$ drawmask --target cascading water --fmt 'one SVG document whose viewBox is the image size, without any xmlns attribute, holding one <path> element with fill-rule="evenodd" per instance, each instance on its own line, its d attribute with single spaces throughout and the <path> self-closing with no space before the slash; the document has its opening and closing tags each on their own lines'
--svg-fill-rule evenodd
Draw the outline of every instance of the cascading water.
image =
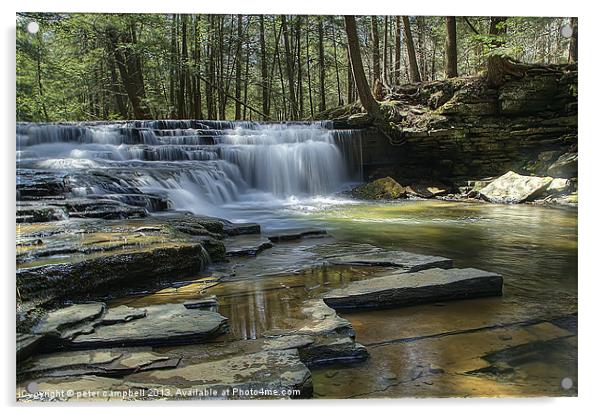
<svg viewBox="0 0 602 415">
<path fill-rule="evenodd" d="M 249 122 L 174 120 L 134 121 L 110 123 L 44 124 L 18 123 L 17 128 L 17 154 L 18 182 L 25 183 L 40 175 L 53 176 L 64 183 L 68 194 L 74 197 L 91 197 L 116 199 L 126 203 L 143 199 L 145 195 L 166 198 L 173 209 L 189 211 L 199 214 L 215 214 L 222 205 L 234 203 L 244 197 L 269 197 L 280 200 L 292 197 L 300 198 L 332 194 L 353 178 L 350 173 L 359 171 L 356 160 L 350 156 L 349 145 L 357 133 L 333 130 L 330 122 L 268 124 Z M 145 203 L 147 209 L 154 210 L 154 203 Z"/>
</svg>

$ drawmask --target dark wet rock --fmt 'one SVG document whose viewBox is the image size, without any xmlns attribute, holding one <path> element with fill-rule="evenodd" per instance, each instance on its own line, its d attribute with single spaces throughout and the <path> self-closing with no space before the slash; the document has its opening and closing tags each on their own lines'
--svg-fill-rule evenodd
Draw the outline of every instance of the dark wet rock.
<svg viewBox="0 0 602 415">
<path fill-rule="evenodd" d="M 520 203 L 533 200 L 538 196 L 543 194 L 552 181 L 552 177 L 545 177 L 523 176 L 511 171 L 496 179 L 480 191 L 480 195 L 483 199 L 493 203 Z"/>
<path fill-rule="evenodd" d="M 356 342 L 350 337 L 340 336 L 329 336 L 320 338 L 308 345 L 298 349 L 301 360 L 309 367 L 322 366 L 334 364 L 347 364 L 366 360 L 369 356 L 367 349 L 362 345 Z"/>
<path fill-rule="evenodd" d="M 39 334 L 53 335 L 63 337 L 80 327 L 98 319 L 104 313 L 105 307 L 105 303 L 93 302 L 88 303 L 75 304 L 49 312 L 42 320 L 32 328 L 32 333 Z"/>
<path fill-rule="evenodd" d="M 74 237 L 71 245 L 70 239 L 58 234 L 53 235 L 50 239 L 43 239 L 44 244 L 29 248 L 18 254 L 17 285 L 19 290 L 21 301 L 34 301 L 41 303 L 65 297 L 67 295 L 88 293 L 100 286 L 115 281 L 130 282 L 168 276 L 172 277 L 197 272 L 208 263 L 208 255 L 201 244 L 175 240 L 167 242 L 161 236 L 137 238 L 131 235 L 117 233 L 114 240 L 103 239 L 97 242 L 93 234 L 89 236 L 98 250 L 92 249 L 88 256 L 85 249 L 81 253 L 82 238 Z M 78 254 L 65 257 L 67 253 Z"/>
<path fill-rule="evenodd" d="M 101 319 L 100 324 L 107 325 L 117 324 L 122 323 L 126 323 L 132 320 L 146 317 L 147 312 L 146 309 L 135 308 L 123 305 L 108 309 Z"/>
<path fill-rule="evenodd" d="M 41 347 L 44 342 L 44 335 L 27 333 L 16 333 L 16 353 L 17 361 L 22 361 L 37 353 Z"/>
<path fill-rule="evenodd" d="M 215 360 L 200 362 L 173 369 L 144 372 L 131 375 L 127 380 L 128 384 L 133 385 L 185 390 L 190 389 L 215 391 L 217 396 L 209 396 L 229 399 L 270 398 L 308 398 L 312 396 L 313 390 L 310 372 L 300 359 L 296 350 L 270 350 L 235 356 L 228 356 Z M 253 395 L 253 391 L 263 390 L 291 391 L 291 395 L 279 396 Z M 223 391 L 231 391 L 227 396 L 222 395 Z"/>
<path fill-rule="evenodd" d="M 79 335 L 67 344 L 67 347 L 91 349 L 97 348 L 116 347 L 183 344 L 198 343 L 222 334 L 227 330 L 227 319 L 219 314 L 214 312 L 187 308 L 181 305 L 168 304 L 170 305 L 151 306 L 147 307 L 147 313 L 145 317 L 128 321 L 122 324 L 102 325 L 96 327 L 92 333 Z"/>
<path fill-rule="evenodd" d="M 451 268 L 453 265 L 453 261 L 444 257 L 432 256 L 411 253 L 403 251 L 389 251 L 382 249 L 373 247 L 366 252 L 362 252 L 361 248 L 358 252 L 349 255 L 337 256 L 331 257 L 327 259 L 329 263 L 336 265 L 367 266 L 372 266 L 395 267 L 402 269 L 406 272 L 413 272 L 430 268 Z M 359 249 L 364 246 L 358 246 Z"/>
<path fill-rule="evenodd" d="M 432 198 L 438 196 L 442 196 L 447 194 L 451 192 L 451 187 L 438 182 L 418 181 L 418 182 L 410 184 L 406 186 L 406 194 L 409 196 L 424 198 Z"/>
<path fill-rule="evenodd" d="M 38 300 L 45 301 L 63 297 L 67 294 L 91 292 L 94 288 L 112 281 L 121 280 L 127 280 L 131 282 L 136 280 L 164 276 L 176 276 L 192 273 L 202 269 L 204 262 L 203 250 L 201 245 L 188 243 L 174 244 L 166 244 L 120 254 L 106 255 L 70 263 L 41 265 L 28 267 L 21 265 L 17 272 L 17 282 L 22 300 Z"/>
<path fill-rule="evenodd" d="M 259 235 L 239 235 L 241 236 L 232 237 L 225 240 L 226 256 L 256 256 L 263 251 L 273 247 L 272 243 L 267 239 Z"/>
<path fill-rule="evenodd" d="M 37 203 L 20 202 L 17 204 L 16 215 L 16 223 L 30 223 L 41 222 L 58 221 L 66 218 L 67 214 L 63 209 L 56 207 L 44 205 Z"/>
<path fill-rule="evenodd" d="M 261 231 L 260 225 L 255 223 L 235 223 L 223 220 L 224 224 L 224 233 L 230 236 L 244 235 L 253 234 L 259 234 Z"/>
<path fill-rule="evenodd" d="M 44 197 L 54 197 L 63 195 L 65 191 L 65 186 L 63 176 L 53 172 L 37 171 L 26 169 L 17 169 L 17 200 L 35 200 Z"/>
<path fill-rule="evenodd" d="M 79 351 L 72 351 L 41 355 L 30 360 L 19 369 L 18 378 L 78 376 L 90 375 L 107 376 L 122 376 L 141 371 L 173 368 L 177 367 L 180 359 L 167 356 L 146 350 L 109 350 Z"/>
<path fill-rule="evenodd" d="M 268 239 L 272 242 L 277 243 L 283 242 L 287 242 L 299 240 L 306 238 L 317 238 L 324 237 L 328 235 L 326 231 L 321 229 L 302 229 L 300 230 L 287 230 L 285 233 L 273 234 L 268 235 Z"/>
<path fill-rule="evenodd" d="M 208 297 L 198 300 L 187 301 L 183 303 L 184 307 L 191 309 L 206 308 L 210 308 L 219 305 L 219 301 L 215 295 L 213 295 Z"/>
<path fill-rule="evenodd" d="M 305 347 L 314 343 L 315 341 L 314 337 L 307 335 L 284 335 L 282 336 L 277 336 L 272 338 L 268 338 L 265 342 L 263 346 L 263 350 L 279 350 L 296 349 L 300 348 Z"/>
<path fill-rule="evenodd" d="M 369 183 L 358 186 L 351 191 L 352 196 L 362 199 L 377 200 L 392 200 L 406 197 L 406 188 L 402 186 L 391 177 L 385 177 L 373 181 Z"/>
<path fill-rule="evenodd" d="M 412 273 L 394 273 L 390 275 L 354 282 L 343 288 L 333 290 L 324 295 L 324 302 L 329 306 L 337 310 L 350 310 L 376 308 L 384 308 L 406 306 L 443 301 L 464 299 L 477 297 L 496 296 L 502 295 L 503 280 L 500 275 L 471 268 L 461 269 L 443 269 L 436 268 Z"/>
<path fill-rule="evenodd" d="M 563 154 L 548 168 L 547 173 L 548 174 L 554 177 L 568 178 L 577 177 L 578 171 L 578 152 L 568 152 Z"/>
</svg>

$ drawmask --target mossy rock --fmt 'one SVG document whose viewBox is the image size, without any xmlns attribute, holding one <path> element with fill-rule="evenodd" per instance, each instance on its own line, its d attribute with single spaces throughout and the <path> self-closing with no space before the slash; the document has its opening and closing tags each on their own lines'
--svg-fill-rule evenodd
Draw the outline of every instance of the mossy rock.
<svg viewBox="0 0 602 415">
<path fill-rule="evenodd" d="M 406 188 L 402 186 L 391 177 L 385 177 L 357 187 L 352 190 L 352 195 L 357 198 L 375 200 L 392 200 L 406 197 Z"/>
</svg>

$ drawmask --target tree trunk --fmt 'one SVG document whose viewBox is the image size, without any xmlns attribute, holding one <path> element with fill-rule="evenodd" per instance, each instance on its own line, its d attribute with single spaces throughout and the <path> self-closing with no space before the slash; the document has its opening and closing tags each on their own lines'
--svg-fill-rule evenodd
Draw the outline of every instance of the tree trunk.
<svg viewBox="0 0 602 415">
<path fill-rule="evenodd" d="M 496 50 L 504 44 L 503 36 L 507 33 L 506 23 L 507 17 L 491 17 L 490 22 L 489 35 L 493 37 L 494 50 L 489 51 L 489 55 L 487 69 L 487 82 L 489 87 L 496 89 L 500 87 L 504 82 L 506 75 L 509 75 L 519 77 L 523 75 L 523 71 L 504 56 Z"/>
<path fill-rule="evenodd" d="M 345 27 L 348 40 L 348 49 L 352 67 L 354 79 L 356 84 L 361 103 L 367 112 L 374 118 L 381 118 L 380 109 L 378 102 L 374 98 L 372 94 L 366 78 L 361 58 L 360 46 L 358 38 L 356 24 L 354 16 L 345 16 Z"/>
<path fill-rule="evenodd" d="M 445 74 L 447 78 L 458 77 L 457 60 L 456 28 L 456 17 L 445 17 L 446 29 L 445 56 L 446 56 L 445 64 Z"/>
<path fill-rule="evenodd" d="M 305 43 L 306 49 L 306 57 L 307 73 L 308 89 L 308 93 L 310 109 L 310 115 L 313 120 L 314 114 L 313 95 L 312 91 L 311 70 L 310 46 L 309 35 L 310 20 L 309 16 L 306 16 L 306 24 L 307 26 Z"/>
<path fill-rule="evenodd" d="M 410 77 L 412 82 L 421 82 L 420 72 L 419 72 L 415 49 L 411 31 L 409 17 L 407 16 L 403 16 L 403 19 L 405 39 L 406 46 L 410 69 Z"/>
<path fill-rule="evenodd" d="M 151 115 L 144 102 L 145 98 L 144 85 L 141 70 L 139 63 L 134 56 L 135 52 L 131 50 L 133 41 L 131 31 L 121 34 L 114 28 L 108 28 L 108 36 L 110 43 L 111 51 L 114 55 L 121 79 L 123 85 L 126 92 L 132 108 L 133 114 L 136 119 L 150 119 Z M 120 47 L 120 43 L 123 43 L 123 47 Z"/>
<path fill-rule="evenodd" d="M 383 51 L 383 59 L 382 76 L 382 80 L 386 85 L 388 81 L 387 75 L 388 73 L 388 43 L 389 21 L 388 16 L 384 16 L 384 28 Z"/>
<path fill-rule="evenodd" d="M 241 88 L 242 54 L 242 15 L 239 14 L 237 17 L 237 43 L 235 69 L 235 96 L 238 101 L 235 102 L 235 120 L 241 120 L 241 106 L 240 102 L 241 96 Z"/>
<path fill-rule="evenodd" d="M 569 52 L 568 63 L 576 63 L 578 59 L 578 48 L 577 43 L 578 33 L 578 20 L 575 16 L 570 19 L 570 24 L 572 31 L 571 39 L 569 46 Z"/>
<path fill-rule="evenodd" d="M 286 60 L 286 64 L 288 83 L 289 98 L 291 106 L 291 115 L 294 120 L 298 119 L 298 110 L 295 91 L 294 69 L 293 66 L 293 57 L 291 51 L 291 46 L 289 42 L 290 38 L 287 22 L 286 16 L 282 14 L 281 19 L 283 32 Z"/>
<path fill-rule="evenodd" d="M 332 33 L 333 49 L 334 57 L 333 55 L 334 60 L 336 79 L 337 87 L 338 105 L 341 106 L 343 105 L 343 100 L 341 94 L 340 78 L 339 71 L 339 66 L 337 54 L 337 44 L 336 33 L 334 23 L 334 18 L 332 22 Z"/>
<path fill-rule="evenodd" d="M 396 16 L 395 35 L 395 57 L 394 72 L 395 70 L 394 78 L 394 82 L 396 85 L 400 85 L 401 67 L 401 20 L 400 16 Z"/>
<path fill-rule="evenodd" d="M 264 15 L 259 15 L 260 23 L 260 42 L 261 64 L 262 107 L 262 112 L 267 116 L 263 118 L 266 122 L 269 118 L 269 93 L 268 76 L 268 72 L 266 50 L 265 36 Z"/>
<path fill-rule="evenodd" d="M 182 31 L 180 71 L 180 82 L 178 96 L 178 116 L 181 120 L 186 117 L 185 99 L 186 90 L 187 66 L 187 55 L 188 57 L 187 48 L 187 16 L 182 14 L 181 19 L 182 26 L 181 24 Z"/>
<path fill-rule="evenodd" d="M 372 51 L 372 67 L 373 89 L 375 85 L 376 86 L 381 77 L 380 56 L 380 51 L 378 27 L 378 16 L 371 16 L 371 29 Z"/>
<path fill-rule="evenodd" d="M 325 74 L 324 51 L 324 40 L 323 21 L 321 16 L 318 16 L 318 57 L 319 79 L 320 100 L 319 111 L 322 112 L 326 110 L 326 103 L 325 80 Z"/>
</svg>

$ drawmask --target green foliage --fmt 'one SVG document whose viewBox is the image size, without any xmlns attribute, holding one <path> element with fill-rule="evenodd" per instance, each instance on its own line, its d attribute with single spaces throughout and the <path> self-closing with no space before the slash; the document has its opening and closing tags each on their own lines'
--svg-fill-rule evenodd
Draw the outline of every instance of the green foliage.
<svg viewBox="0 0 602 415">
<path fill-rule="evenodd" d="M 126 82 L 113 54 L 130 54 L 138 62 L 144 90 L 137 90 L 142 105 L 153 118 L 174 118 L 178 116 L 178 95 L 185 92 L 184 116 L 191 118 L 195 115 L 193 108 L 197 103 L 199 116 L 209 117 L 209 101 L 216 109 L 213 118 L 235 118 L 236 48 L 241 45 L 241 100 L 247 105 L 242 108 L 244 119 L 261 119 L 256 110 L 262 111 L 263 86 L 267 86 L 271 119 L 290 119 L 292 102 L 289 92 L 280 16 L 264 16 L 265 32 L 265 58 L 268 68 L 268 79 L 262 78 L 259 16 L 242 16 L 243 34 L 237 35 L 237 15 L 188 15 L 186 30 L 187 61 L 182 58 L 182 15 L 156 14 L 86 14 L 22 13 L 17 16 L 16 54 L 17 76 L 17 119 L 24 121 L 61 121 L 134 118 L 134 111 L 125 87 Z M 357 97 L 350 79 L 344 23 L 341 16 L 288 16 L 294 74 L 294 89 L 299 108 L 304 108 L 300 118 L 314 117 L 319 113 L 320 86 L 318 19 L 322 20 L 323 30 L 325 102 L 327 108 L 353 104 Z M 560 37 L 560 28 L 569 21 L 563 18 L 512 17 L 506 21 L 506 35 L 489 35 L 489 17 L 457 17 L 458 67 L 461 76 L 479 74 L 490 54 L 502 54 L 525 62 L 566 63 L 569 40 Z M 410 17 L 422 80 L 442 79 L 445 59 L 445 26 L 443 16 Z M 395 77 L 396 16 L 389 16 L 386 29 L 383 17 L 378 17 L 381 65 L 388 64 L 384 68 L 387 84 L 393 84 Z M 372 79 L 371 16 L 357 16 L 357 21 L 362 57 L 368 79 Z M 400 83 L 409 82 L 402 26 L 400 58 Z M 41 30 L 36 34 L 27 33 L 26 27 L 30 21 L 37 21 Z M 384 46 L 385 29 L 388 35 Z M 218 106 L 223 101 L 223 112 Z"/>
</svg>

